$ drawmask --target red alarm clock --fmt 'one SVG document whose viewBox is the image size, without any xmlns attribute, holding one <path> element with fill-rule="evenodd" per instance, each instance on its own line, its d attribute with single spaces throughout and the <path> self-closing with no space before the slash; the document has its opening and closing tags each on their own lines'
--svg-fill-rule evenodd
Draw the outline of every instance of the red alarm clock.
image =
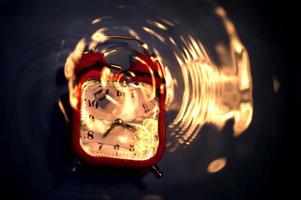
<svg viewBox="0 0 301 200">
<path fill-rule="evenodd" d="M 166 90 L 163 68 L 155 57 L 149 55 L 146 51 L 140 52 L 136 52 L 132 57 L 132 61 L 129 67 L 125 68 L 111 64 L 107 61 L 103 53 L 92 51 L 83 54 L 75 69 L 77 86 L 78 102 L 77 109 L 73 111 L 72 128 L 72 137 L 74 149 L 77 155 L 85 162 L 95 165 L 107 165 L 111 166 L 143 168 L 152 166 L 158 162 L 164 153 L 166 140 L 165 114 Z"/>
</svg>

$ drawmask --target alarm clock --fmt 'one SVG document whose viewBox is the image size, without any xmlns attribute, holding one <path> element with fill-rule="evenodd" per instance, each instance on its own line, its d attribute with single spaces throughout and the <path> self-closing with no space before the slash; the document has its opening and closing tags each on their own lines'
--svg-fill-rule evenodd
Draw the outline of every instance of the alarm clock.
<svg viewBox="0 0 301 200">
<path fill-rule="evenodd" d="M 90 51 L 83 54 L 75 69 L 77 89 L 77 109 L 73 109 L 72 124 L 72 140 L 75 153 L 83 162 L 94 165 L 114 166 L 132 168 L 143 168 L 155 166 L 164 153 L 166 140 L 165 114 L 166 110 L 166 88 L 163 68 L 154 55 L 151 56 L 147 51 L 137 52 L 131 56 L 131 61 L 129 67 L 117 66 L 108 62 L 102 52 Z"/>
</svg>

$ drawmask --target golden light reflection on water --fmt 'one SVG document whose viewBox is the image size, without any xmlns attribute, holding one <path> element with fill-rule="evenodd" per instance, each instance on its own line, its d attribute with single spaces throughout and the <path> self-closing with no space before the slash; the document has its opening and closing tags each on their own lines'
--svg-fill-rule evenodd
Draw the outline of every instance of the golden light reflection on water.
<svg viewBox="0 0 301 200">
<path fill-rule="evenodd" d="M 58 105 L 60 110 L 63 114 L 66 121 L 67 122 L 69 122 L 69 119 L 65 109 L 62 102 L 60 101 L 62 100 L 58 100 Z"/>
<path fill-rule="evenodd" d="M 162 42 L 164 43 L 165 41 L 164 37 L 162 36 L 152 29 L 145 26 L 143 26 L 142 29 L 146 32 L 150 34 L 158 39 Z"/>
<path fill-rule="evenodd" d="M 223 9 L 219 7 L 216 10 L 216 14 L 221 17 L 230 39 L 230 50 L 220 44 L 216 47 L 221 58 L 222 66 L 216 66 L 209 56 L 205 48 L 200 41 L 191 36 L 181 38 L 183 42 L 182 51 L 174 53 L 182 72 L 184 89 L 183 96 L 179 111 L 175 119 L 169 127 L 173 130 L 172 135 L 177 136 L 179 144 L 190 144 L 195 138 L 204 124 L 213 124 L 220 130 L 229 119 L 234 119 L 234 135 L 238 136 L 245 131 L 251 122 L 253 111 L 252 88 L 252 81 L 250 69 L 250 64 L 247 51 L 239 39 L 231 22 L 227 17 Z"/>
<path fill-rule="evenodd" d="M 227 163 L 225 158 L 220 158 L 215 160 L 214 160 L 209 163 L 207 170 L 208 173 L 215 173 L 223 169 L 226 165 L 226 163 Z"/>
<path fill-rule="evenodd" d="M 276 75 L 273 75 L 273 89 L 276 94 L 279 93 L 281 87 L 280 82 Z"/>
</svg>

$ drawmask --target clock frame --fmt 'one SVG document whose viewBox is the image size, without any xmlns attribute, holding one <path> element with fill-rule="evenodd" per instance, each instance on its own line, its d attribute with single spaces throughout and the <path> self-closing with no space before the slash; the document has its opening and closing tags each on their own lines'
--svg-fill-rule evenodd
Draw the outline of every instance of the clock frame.
<svg viewBox="0 0 301 200">
<path fill-rule="evenodd" d="M 127 167 L 149 167 L 157 163 L 165 152 L 166 135 L 165 118 L 166 89 L 163 69 L 159 62 L 153 57 L 146 53 L 138 53 L 128 69 L 114 74 L 119 75 L 126 74 L 129 72 L 136 74 L 129 81 L 152 85 L 155 85 L 155 93 L 158 100 L 159 111 L 158 114 L 158 146 L 155 153 L 148 159 L 137 160 L 114 157 L 98 156 L 94 156 L 88 153 L 83 148 L 80 142 L 81 140 L 80 128 L 81 124 L 82 94 L 82 88 L 83 84 L 92 79 L 100 79 L 105 67 L 110 67 L 110 64 L 107 62 L 102 54 L 98 52 L 90 52 L 83 55 L 75 70 L 77 85 L 78 102 L 77 109 L 73 110 L 72 129 L 72 141 L 75 152 L 84 162 L 95 165 L 103 165 Z"/>
</svg>

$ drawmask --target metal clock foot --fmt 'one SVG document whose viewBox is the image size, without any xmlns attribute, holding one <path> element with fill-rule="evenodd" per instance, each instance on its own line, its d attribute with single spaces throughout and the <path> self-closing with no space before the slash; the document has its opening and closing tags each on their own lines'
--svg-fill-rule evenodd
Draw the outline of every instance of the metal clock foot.
<svg viewBox="0 0 301 200">
<path fill-rule="evenodd" d="M 72 171 L 74 172 L 78 172 L 79 169 L 81 165 L 81 162 L 79 160 L 75 159 L 73 162 Z"/>
<path fill-rule="evenodd" d="M 160 178 L 164 175 L 163 174 L 160 170 L 158 166 L 159 165 L 153 165 L 151 168 L 152 173 L 157 177 L 155 178 Z"/>
</svg>

